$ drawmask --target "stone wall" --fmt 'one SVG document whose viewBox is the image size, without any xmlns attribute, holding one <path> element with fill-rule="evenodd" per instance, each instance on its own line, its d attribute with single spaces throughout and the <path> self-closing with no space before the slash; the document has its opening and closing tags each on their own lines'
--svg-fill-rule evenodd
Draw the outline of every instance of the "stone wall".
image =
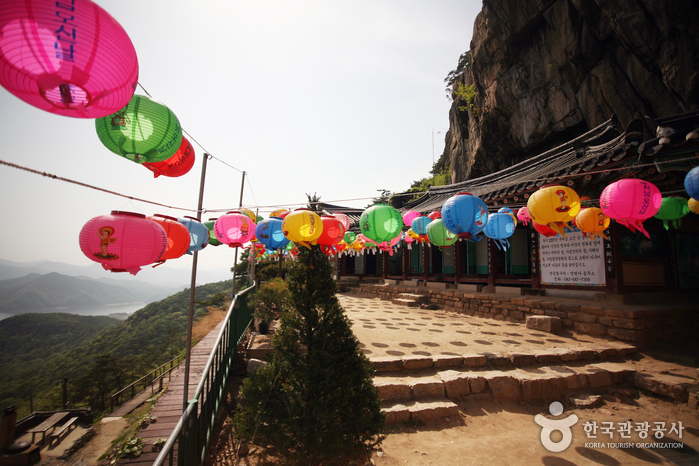
<svg viewBox="0 0 699 466">
<path fill-rule="evenodd" d="M 425 287 L 415 286 L 360 284 L 358 288 L 347 289 L 350 292 L 386 300 L 392 300 L 405 293 L 422 295 L 427 303 L 449 311 L 480 317 L 506 321 L 524 323 L 527 316 L 540 315 L 560 317 L 564 327 L 595 336 L 606 336 L 643 345 L 694 335 L 699 329 L 699 309 L 691 307 L 645 306 L 615 305 L 597 301 L 538 296 L 495 294 L 444 289 L 430 289 Z"/>
</svg>

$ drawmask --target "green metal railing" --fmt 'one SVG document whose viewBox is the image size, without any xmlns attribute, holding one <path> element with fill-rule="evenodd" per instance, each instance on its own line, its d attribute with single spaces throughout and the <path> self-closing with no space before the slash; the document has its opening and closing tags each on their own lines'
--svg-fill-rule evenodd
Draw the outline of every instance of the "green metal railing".
<svg viewBox="0 0 699 466">
<path fill-rule="evenodd" d="M 237 347 L 252 322 L 252 310 L 248 304 L 248 297 L 254 285 L 236 294 L 226 317 L 226 323 L 221 329 L 196 389 L 179 421 L 153 464 L 155 466 L 161 466 L 165 464 L 185 466 L 199 466 L 203 464 L 220 404 L 224 396 L 224 392 L 228 377 L 233 368 Z"/>
<path fill-rule="evenodd" d="M 151 394 L 162 391 L 165 375 L 169 377 L 172 371 L 177 368 L 185 355 L 180 355 L 147 374 L 126 387 L 111 395 L 110 400 L 110 412 L 114 411 L 116 406 L 120 406 L 125 403 L 134 398 L 139 390 L 139 386 L 142 386 L 141 390 L 146 391 L 150 386 L 151 390 Z"/>
</svg>

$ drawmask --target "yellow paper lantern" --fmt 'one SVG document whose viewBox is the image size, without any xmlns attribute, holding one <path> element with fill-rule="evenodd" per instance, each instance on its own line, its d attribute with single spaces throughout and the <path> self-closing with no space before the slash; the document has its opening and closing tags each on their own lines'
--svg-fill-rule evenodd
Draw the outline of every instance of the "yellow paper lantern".
<svg viewBox="0 0 699 466">
<path fill-rule="evenodd" d="M 605 239 L 609 239 L 603 232 L 610 226 L 611 219 L 607 217 L 600 208 L 594 207 L 581 209 L 575 218 L 575 222 L 578 228 L 583 232 L 589 235 L 590 240 L 594 240 L 597 234 Z"/>
<path fill-rule="evenodd" d="M 319 215 L 307 209 L 298 209 L 284 217 L 282 224 L 282 232 L 292 242 L 303 245 L 310 248 L 310 244 L 316 244 L 316 240 L 319 238 L 323 231 L 323 224 Z"/>
<path fill-rule="evenodd" d="M 699 214 L 699 201 L 693 198 L 690 198 L 688 202 L 688 206 L 691 212 L 696 213 L 694 214 Z"/>
<path fill-rule="evenodd" d="M 527 204 L 527 209 L 532 220 L 537 223 L 542 225 L 546 225 L 563 236 L 565 238 L 564 227 L 576 217 L 580 210 L 581 205 L 579 196 L 573 189 L 563 186 L 554 185 L 543 187 L 531 195 Z"/>
</svg>

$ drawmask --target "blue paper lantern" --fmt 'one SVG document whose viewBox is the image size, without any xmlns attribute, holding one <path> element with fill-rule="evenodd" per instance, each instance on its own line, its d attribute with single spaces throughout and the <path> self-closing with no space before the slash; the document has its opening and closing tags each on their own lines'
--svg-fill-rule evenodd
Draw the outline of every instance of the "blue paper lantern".
<svg viewBox="0 0 699 466">
<path fill-rule="evenodd" d="M 691 198 L 699 200 L 699 165 L 690 170 L 687 174 L 685 178 L 684 183 L 685 189 Z"/>
<path fill-rule="evenodd" d="M 510 246 L 508 238 L 514 234 L 515 228 L 515 221 L 513 216 L 506 212 L 497 212 L 490 215 L 488 221 L 483 233 L 488 237 L 494 240 L 499 249 L 505 250 Z"/>
<path fill-rule="evenodd" d="M 427 231 L 427 227 L 431 221 L 433 220 L 426 216 L 420 216 L 413 219 L 411 223 L 411 228 L 416 234 L 421 235 L 426 235 Z"/>
<path fill-rule="evenodd" d="M 290 241 L 283 233 L 282 228 L 283 220 L 276 217 L 271 218 L 260 221 L 255 228 L 255 235 L 259 242 L 266 246 L 268 250 L 274 250 L 284 248 Z"/>
<path fill-rule="evenodd" d="M 206 225 L 195 218 L 191 217 L 184 217 L 177 220 L 181 223 L 188 229 L 190 236 L 190 245 L 186 253 L 191 255 L 194 252 L 199 251 L 208 245 L 210 237 L 210 233 Z"/>
<path fill-rule="evenodd" d="M 488 221 L 488 208 L 484 201 L 478 197 L 468 193 L 458 193 L 443 204 L 441 212 L 445 227 L 461 239 L 466 239 L 476 241 L 481 239 L 479 235 L 484 229 Z"/>
</svg>

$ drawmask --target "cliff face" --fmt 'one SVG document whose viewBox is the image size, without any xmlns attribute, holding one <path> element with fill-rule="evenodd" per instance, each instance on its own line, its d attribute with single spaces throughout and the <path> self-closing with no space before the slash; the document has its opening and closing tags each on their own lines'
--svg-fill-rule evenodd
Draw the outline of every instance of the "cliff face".
<svg viewBox="0 0 699 466">
<path fill-rule="evenodd" d="M 454 93 L 454 102 L 450 111 L 450 129 L 446 136 L 445 155 L 450 164 L 452 183 L 492 173 L 571 139 L 604 122 L 613 114 L 617 115 L 622 127 L 635 118 L 664 116 L 696 109 L 699 105 L 699 2 L 690 0 L 484 0 L 482 12 L 476 18 L 471 46 L 471 62 L 453 86 L 470 86 L 475 95 L 471 99 Z M 645 131 L 654 136 L 655 127 L 648 126 Z"/>
</svg>

